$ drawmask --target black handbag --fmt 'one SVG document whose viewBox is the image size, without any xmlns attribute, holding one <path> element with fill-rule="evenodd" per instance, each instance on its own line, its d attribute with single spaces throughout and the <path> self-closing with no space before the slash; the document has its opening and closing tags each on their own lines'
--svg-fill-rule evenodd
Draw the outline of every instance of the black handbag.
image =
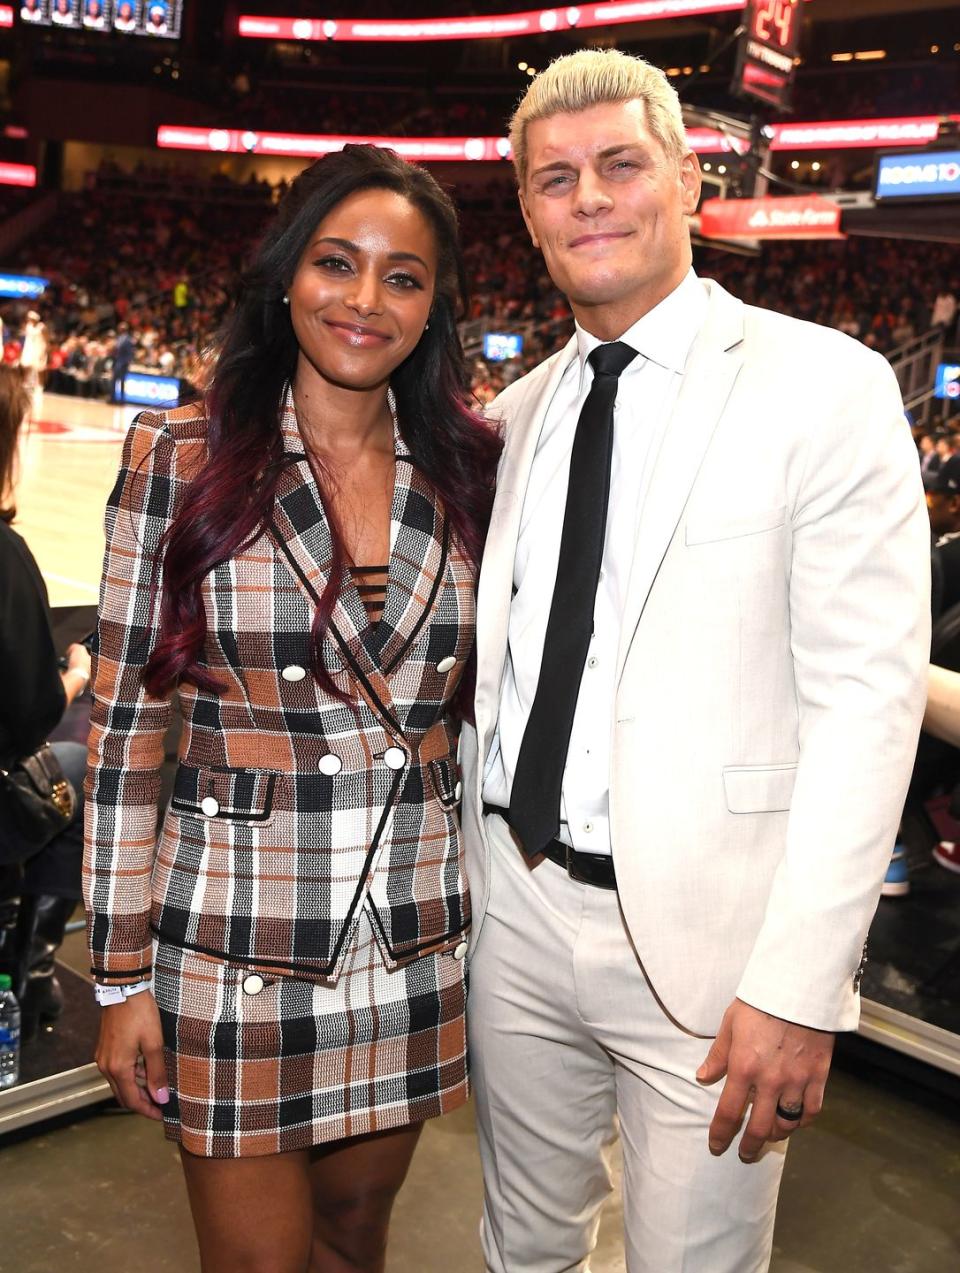
<svg viewBox="0 0 960 1273">
<path fill-rule="evenodd" d="M 70 824 L 76 812 L 77 802 L 76 793 L 64 774 L 54 751 L 46 742 L 32 754 L 19 761 L 9 770 L 0 770 L 0 862 L 7 863 L 26 860 L 41 849 Z"/>
</svg>

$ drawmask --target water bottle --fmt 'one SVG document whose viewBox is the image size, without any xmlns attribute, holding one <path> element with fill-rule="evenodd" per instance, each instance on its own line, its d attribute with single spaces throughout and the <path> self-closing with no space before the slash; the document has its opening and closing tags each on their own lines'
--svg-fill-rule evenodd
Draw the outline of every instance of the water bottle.
<svg viewBox="0 0 960 1273">
<path fill-rule="evenodd" d="M 10 975 L 0 974 L 0 1089 L 11 1087 L 18 1082 L 20 1066 L 20 1038 L 21 1016 L 20 1007 L 12 989 L 12 981 Z"/>
</svg>

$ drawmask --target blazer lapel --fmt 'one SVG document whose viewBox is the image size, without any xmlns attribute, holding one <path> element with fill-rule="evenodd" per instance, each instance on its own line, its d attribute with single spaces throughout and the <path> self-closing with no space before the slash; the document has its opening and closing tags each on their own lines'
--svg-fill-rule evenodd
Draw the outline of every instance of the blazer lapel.
<svg viewBox="0 0 960 1273">
<path fill-rule="evenodd" d="M 692 348 L 684 370 L 681 388 L 657 455 L 641 517 L 628 584 L 621 631 L 617 671 L 618 684 L 648 596 L 742 364 L 743 305 L 716 284 L 709 281 L 709 304 L 704 324 Z"/>
<path fill-rule="evenodd" d="M 479 578 L 477 629 L 478 667 L 475 712 L 479 751 L 478 775 L 482 775 L 497 718 L 502 673 L 505 660 L 516 550 L 524 498 L 545 415 L 565 370 L 576 353 L 576 337 L 572 337 L 566 346 L 529 378 L 529 387 L 508 418 L 494 504 Z M 496 403 L 491 413 L 495 417 Z"/>
<path fill-rule="evenodd" d="M 389 570 L 384 608 L 380 622 L 367 633 L 367 648 L 387 676 L 401 661 L 431 612 L 444 575 L 449 547 L 449 523 L 440 500 L 432 485 L 415 466 L 395 424 L 396 467 L 391 513 Z"/>
<path fill-rule="evenodd" d="M 312 606 L 316 606 L 327 584 L 333 566 L 333 544 L 328 521 L 321 502 L 320 493 L 302 443 L 289 389 L 281 417 L 284 445 L 284 468 L 277 485 L 271 532 Z M 371 639 L 368 616 L 348 569 L 344 568 L 339 583 L 339 594 L 331 615 L 330 635 L 354 673 L 367 690 L 375 706 L 399 732 L 388 687 L 368 643 Z"/>
</svg>

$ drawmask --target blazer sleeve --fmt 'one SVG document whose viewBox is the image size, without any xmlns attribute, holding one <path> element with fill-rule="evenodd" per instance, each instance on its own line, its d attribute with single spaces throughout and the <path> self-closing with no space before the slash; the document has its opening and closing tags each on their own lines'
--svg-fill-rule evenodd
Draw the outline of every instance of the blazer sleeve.
<svg viewBox="0 0 960 1273">
<path fill-rule="evenodd" d="M 156 563 L 162 537 L 171 519 L 175 489 L 174 444 L 158 417 L 143 413 L 134 421 L 125 443 L 120 471 L 105 511 L 106 546 L 92 677 L 93 701 L 86 787 L 84 881 L 92 971 L 98 981 L 114 984 L 143 980 L 153 969 L 150 924 L 152 867 L 155 850 L 163 740 L 170 718 L 170 701 L 149 696 L 142 684 L 142 671 L 155 641 L 157 600 L 162 579 Z"/>
<path fill-rule="evenodd" d="M 764 920 L 737 993 L 744 1002 L 785 1019 L 828 1031 L 855 1029 L 858 1017 L 857 984 L 865 941 L 893 846 L 911 772 L 924 707 L 930 643 L 929 529 L 918 465 L 893 371 L 879 355 L 845 344 L 845 356 L 818 378 L 824 399 L 810 404 L 809 447 L 795 505 L 789 593 L 790 635 L 799 710 L 799 762 L 787 829 L 786 851 L 775 876 Z"/>
</svg>

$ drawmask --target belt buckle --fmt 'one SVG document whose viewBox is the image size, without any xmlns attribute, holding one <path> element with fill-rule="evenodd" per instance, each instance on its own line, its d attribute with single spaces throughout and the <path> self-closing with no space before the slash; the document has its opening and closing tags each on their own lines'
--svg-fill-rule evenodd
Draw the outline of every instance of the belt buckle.
<svg viewBox="0 0 960 1273">
<path fill-rule="evenodd" d="M 576 882 L 591 884 L 592 882 L 588 877 L 578 870 L 575 858 L 575 849 L 570 845 L 565 844 L 565 868 L 570 878 Z"/>
</svg>

